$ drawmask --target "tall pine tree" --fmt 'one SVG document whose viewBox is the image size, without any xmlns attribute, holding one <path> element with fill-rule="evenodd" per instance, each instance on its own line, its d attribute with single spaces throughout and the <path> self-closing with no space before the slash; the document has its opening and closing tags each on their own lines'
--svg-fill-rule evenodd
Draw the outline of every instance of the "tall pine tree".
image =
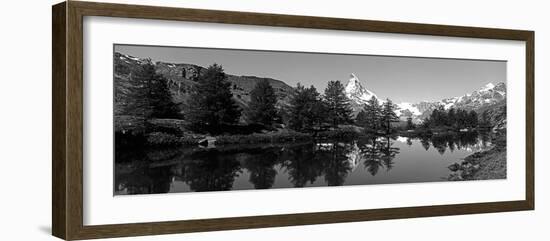
<svg viewBox="0 0 550 241">
<path fill-rule="evenodd" d="M 395 106 L 391 100 L 390 99 L 386 99 L 386 101 L 383 105 L 381 113 L 381 125 L 386 134 L 390 134 L 392 131 L 392 123 L 399 122 L 399 118 L 395 112 Z"/>
<path fill-rule="evenodd" d="M 450 126 L 456 128 L 457 126 L 457 121 L 456 110 L 452 107 L 448 110 L 447 117 L 447 126 Z"/>
<path fill-rule="evenodd" d="M 269 84 L 268 80 L 262 79 L 264 80 L 259 81 L 254 88 L 250 93 L 251 99 L 249 106 L 248 116 L 251 122 L 261 124 L 267 126 L 272 125 L 275 121 L 279 119 L 276 108 L 277 98 L 274 91 L 273 87 Z"/>
<path fill-rule="evenodd" d="M 115 93 L 116 105 L 122 105 L 122 111 L 119 111 L 118 115 L 127 115 L 146 118 L 144 119 L 157 118 L 174 118 L 178 117 L 178 108 L 174 103 L 165 78 L 161 75 L 155 72 L 155 66 L 149 61 L 144 64 L 136 67 L 136 69 L 129 74 L 129 83 L 124 91 L 122 86 L 117 86 Z"/>
<path fill-rule="evenodd" d="M 478 117 L 478 113 L 473 110 L 471 110 L 468 114 L 468 126 L 472 128 L 477 127 L 479 122 Z"/>
<path fill-rule="evenodd" d="M 381 112 L 381 108 L 380 106 L 377 98 L 373 96 L 364 106 L 363 112 L 364 111 L 365 113 L 365 123 L 364 127 L 366 132 L 369 133 L 377 133 L 380 128 Z"/>
<path fill-rule="evenodd" d="M 347 124 L 351 123 L 351 116 L 352 110 L 348 99 L 344 92 L 344 87 L 340 81 L 329 81 L 324 93 L 325 102 L 327 110 L 326 114 L 327 120 L 333 128 L 337 128 L 339 124 Z"/>
<path fill-rule="evenodd" d="M 318 126 L 323 118 L 323 104 L 320 98 L 320 95 L 317 91 L 313 86 L 306 88 L 298 83 L 295 93 L 292 97 L 290 101 L 289 116 L 289 125 L 291 129 L 298 131 L 309 131 L 313 130 L 315 126 Z"/>
<path fill-rule="evenodd" d="M 230 90 L 231 83 L 226 80 L 226 76 L 221 65 L 213 64 L 200 76 L 198 83 L 194 88 L 194 90 L 189 99 L 187 111 L 185 117 L 188 122 L 191 129 L 198 132 L 206 132 L 214 134 L 222 132 L 224 127 L 228 125 L 232 125 L 237 123 L 241 115 L 241 111 L 232 98 L 232 94 Z"/>
<path fill-rule="evenodd" d="M 366 116 L 366 112 L 364 110 L 360 110 L 357 115 L 355 119 L 355 124 L 358 126 L 364 127 L 366 124 L 367 117 Z"/>
<path fill-rule="evenodd" d="M 462 109 L 458 109 L 456 115 L 456 119 L 457 127 L 461 129 L 462 128 L 467 127 L 468 123 L 468 114 L 466 110 Z"/>
<path fill-rule="evenodd" d="M 407 130 L 411 130 L 415 129 L 415 124 L 413 122 L 413 118 L 411 117 L 407 117 L 407 127 L 406 125 Z"/>
</svg>

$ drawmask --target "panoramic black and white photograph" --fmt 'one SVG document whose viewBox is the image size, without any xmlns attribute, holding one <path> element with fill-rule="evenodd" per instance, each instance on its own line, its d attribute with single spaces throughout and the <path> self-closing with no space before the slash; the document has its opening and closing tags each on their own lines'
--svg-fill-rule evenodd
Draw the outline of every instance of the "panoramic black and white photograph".
<svg viewBox="0 0 550 241">
<path fill-rule="evenodd" d="M 113 48 L 114 124 L 114 195 L 150 194 L 219 191 L 412 183 L 476 181 L 506 179 L 506 127 L 506 61 L 318 53 L 115 44 Z"/>
</svg>

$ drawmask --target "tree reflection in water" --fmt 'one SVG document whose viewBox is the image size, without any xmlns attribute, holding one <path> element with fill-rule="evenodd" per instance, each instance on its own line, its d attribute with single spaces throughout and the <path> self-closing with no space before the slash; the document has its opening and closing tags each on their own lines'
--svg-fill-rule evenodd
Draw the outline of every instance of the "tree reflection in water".
<svg viewBox="0 0 550 241">
<path fill-rule="evenodd" d="M 127 150 L 116 150 L 115 194 L 128 194 L 159 193 L 189 191 L 220 191 L 236 189 L 249 189 L 251 186 L 243 185 L 243 181 L 252 185 L 254 189 L 267 189 L 277 187 L 336 186 L 346 185 L 346 180 L 359 164 L 363 166 L 365 175 L 374 176 L 382 169 L 388 172 L 396 165 L 395 158 L 400 155 L 400 149 L 413 145 L 421 145 L 426 152 L 432 147 L 441 155 L 465 149 L 471 152 L 491 145 L 489 133 L 472 133 L 458 133 L 454 135 L 438 135 L 416 138 L 400 138 L 403 144 L 396 146 L 397 136 L 374 136 L 346 142 L 334 141 L 285 145 L 262 145 L 258 147 L 240 146 L 230 148 L 220 147 L 212 149 L 190 148 Z M 234 186 L 238 178 L 247 178 L 240 181 L 240 186 Z M 278 179 L 278 175 L 283 175 L 284 179 Z M 175 182 L 181 183 L 174 189 Z"/>
<path fill-rule="evenodd" d="M 191 190 L 199 192 L 206 191 L 218 191 L 231 190 L 235 179 L 242 171 L 239 162 L 235 159 L 233 155 L 226 155 L 217 151 L 208 151 L 200 153 L 199 155 L 192 155 L 192 160 L 185 165 L 185 170 L 183 180 L 190 186 Z"/>
<path fill-rule="evenodd" d="M 325 178 L 325 180 L 328 186 L 340 186 L 344 184 L 347 176 L 352 170 L 354 164 L 353 161 L 349 155 L 352 152 L 355 145 L 351 144 L 339 143 L 333 143 L 331 148 L 322 153 L 327 157 L 320 160 L 324 160 L 323 171 Z"/>
<path fill-rule="evenodd" d="M 247 169 L 250 173 L 249 182 L 253 184 L 255 189 L 268 189 L 272 187 L 275 181 L 275 178 L 278 173 L 274 166 L 279 162 L 279 153 L 272 149 L 267 149 L 262 153 L 251 155 L 246 156 L 244 162 L 243 167 Z"/>
<path fill-rule="evenodd" d="M 375 176 L 381 168 L 385 168 L 388 172 L 393 168 L 394 164 L 393 160 L 399 152 L 399 148 L 393 146 L 392 138 L 389 136 L 377 137 L 379 136 L 374 136 L 360 140 L 359 146 L 363 155 L 364 160 L 363 165 L 372 176 Z"/>
<path fill-rule="evenodd" d="M 487 147 L 489 142 L 488 132 L 458 132 L 460 133 L 444 134 L 436 135 L 419 137 L 422 145 L 427 151 L 430 147 L 430 143 L 442 156 L 448 150 L 452 152 L 457 149 L 461 150 L 465 148 L 472 148 Z M 483 136 L 485 136 L 486 140 L 484 143 Z"/>
<path fill-rule="evenodd" d="M 289 176 L 289 180 L 293 185 L 295 187 L 304 187 L 308 183 L 314 183 L 318 176 L 322 175 L 322 163 L 318 161 L 318 155 L 316 155 L 316 149 L 317 149 L 315 145 L 306 145 L 301 148 L 289 148 L 287 154 L 290 158 L 284 161 L 282 164 Z"/>
<path fill-rule="evenodd" d="M 352 170 L 354 166 L 354 162 L 353 158 L 350 154 L 356 146 L 353 142 L 325 142 L 301 147 L 297 147 L 289 148 L 287 154 L 290 158 L 286 159 L 282 164 L 289 176 L 289 181 L 296 187 L 303 187 L 307 184 L 313 184 L 319 177 L 324 176 L 324 180 L 328 186 L 339 186 L 344 184 L 347 176 Z"/>
</svg>

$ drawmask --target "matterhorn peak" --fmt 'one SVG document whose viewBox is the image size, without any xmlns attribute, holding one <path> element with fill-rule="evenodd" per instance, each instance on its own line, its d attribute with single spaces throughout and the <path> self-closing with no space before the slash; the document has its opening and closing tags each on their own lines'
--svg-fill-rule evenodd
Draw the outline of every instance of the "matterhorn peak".
<svg viewBox="0 0 550 241">
<path fill-rule="evenodd" d="M 350 81 L 357 82 L 359 81 L 358 77 L 353 73 L 351 73 L 350 76 Z"/>
<path fill-rule="evenodd" d="M 350 93 L 355 91 L 359 88 L 363 88 L 362 87 L 357 76 L 353 73 L 351 73 L 350 76 L 350 78 L 346 86 L 346 93 Z"/>
<path fill-rule="evenodd" d="M 365 103 L 373 97 L 377 98 L 375 94 L 370 91 L 366 89 L 362 86 L 358 77 L 353 73 L 350 73 L 350 78 L 345 88 L 345 92 L 347 97 L 359 104 Z"/>
</svg>

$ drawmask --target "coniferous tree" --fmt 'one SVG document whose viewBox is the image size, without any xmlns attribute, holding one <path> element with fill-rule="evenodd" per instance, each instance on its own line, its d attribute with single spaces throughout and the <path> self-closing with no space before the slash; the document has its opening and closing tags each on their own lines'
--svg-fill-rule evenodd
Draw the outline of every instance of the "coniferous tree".
<svg viewBox="0 0 550 241">
<path fill-rule="evenodd" d="M 477 112 L 476 112 L 473 110 L 472 110 L 468 113 L 469 127 L 473 128 L 478 126 L 478 121 L 479 123 Z"/>
<path fill-rule="evenodd" d="M 424 128 L 437 127 L 451 127 L 456 129 L 471 128 L 478 127 L 476 126 L 480 125 L 477 113 L 473 110 L 469 111 L 469 112 L 463 109 L 458 109 L 450 108 L 447 112 L 440 106 L 432 111 L 429 117 L 424 120 L 423 125 Z"/>
<path fill-rule="evenodd" d="M 391 100 L 390 99 L 386 99 L 386 101 L 383 105 L 381 113 L 381 125 L 385 132 L 388 134 L 392 132 L 392 123 L 399 122 L 399 118 L 395 112 L 395 106 Z"/>
<path fill-rule="evenodd" d="M 313 126 L 315 130 L 319 131 L 324 129 L 324 126 L 327 122 L 327 107 L 326 103 L 315 90 L 315 94 L 316 92 L 318 97 L 317 100 L 313 105 L 312 108 L 313 123 Z M 314 87 L 313 86 L 309 87 L 314 89 Z"/>
<path fill-rule="evenodd" d="M 295 93 L 292 97 L 290 101 L 289 116 L 289 125 L 291 129 L 298 131 L 309 131 L 314 129 L 314 126 L 318 126 L 322 119 L 323 115 L 323 104 L 320 98 L 320 95 L 317 91 L 313 86 L 306 88 L 298 83 Z"/>
<path fill-rule="evenodd" d="M 408 117 L 407 120 L 407 130 L 410 130 L 415 129 L 415 123 L 414 125 L 412 117 Z"/>
<path fill-rule="evenodd" d="M 447 126 L 449 122 L 448 114 L 442 105 L 441 105 L 437 107 L 437 108 L 433 110 L 429 117 L 425 120 L 423 125 L 426 127 L 438 127 Z"/>
<path fill-rule="evenodd" d="M 467 111 L 463 109 L 459 109 L 457 112 L 457 124 L 458 128 L 462 129 L 463 128 L 467 126 L 468 122 L 468 115 Z"/>
<path fill-rule="evenodd" d="M 352 110 L 348 99 L 344 92 L 344 87 L 340 81 L 329 81 L 324 93 L 327 121 L 331 124 L 333 128 L 337 128 L 339 124 L 346 124 L 351 123 L 351 116 Z"/>
<path fill-rule="evenodd" d="M 240 117 L 241 111 L 232 98 L 232 94 L 230 90 L 231 83 L 226 80 L 226 76 L 221 65 L 213 64 L 202 74 L 189 99 L 187 111 L 185 118 L 189 123 L 191 129 L 199 132 L 220 133 L 225 125 L 229 125 L 236 124 Z"/>
<path fill-rule="evenodd" d="M 439 120 L 440 113 L 438 109 L 437 108 L 433 110 L 430 115 L 425 122 L 426 127 L 434 127 L 438 125 L 437 121 Z"/>
<path fill-rule="evenodd" d="M 117 99 L 116 104 L 120 103 L 124 105 L 121 112 L 116 114 L 136 116 L 148 119 L 153 118 L 178 118 L 178 108 L 174 103 L 165 78 L 161 74 L 156 74 L 154 65 L 149 61 L 145 64 L 138 66 L 135 71 L 131 72 L 129 76 L 131 85 L 128 87 L 127 91 L 123 91 L 117 88 L 115 94 Z"/>
<path fill-rule="evenodd" d="M 380 128 L 381 112 L 381 108 L 376 97 L 373 96 L 364 106 L 365 117 L 365 123 L 364 127 L 366 132 L 369 133 L 377 133 L 377 132 Z"/>
<path fill-rule="evenodd" d="M 447 121 L 446 125 L 448 126 L 452 126 L 452 127 L 456 128 L 456 111 L 455 109 L 451 107 L 448 111 L 447 116 Z"/>
<path fill-rule="evenodd" d="M 277 102 L 277 98 L 274 91 L 273 87 L 269 84 L 268 80 L 264 79 L 258 82 L 254 88 L 250 93 L 251 99 L 249 106 L 248 116 L 250 120 L 254 123 L 258 123 L 267 126 L 269 126 L 279 119 L 278 116 L 277 110 L 275 106 Z"/>
<path fill-rule="evenodd" d="M 432 126 L 432 122 L 430 118 L 431 117 L 428 117 L 426 118 L 422 121 L 420 125 L 421 127 L 422 128 L 427 129 L 431 127 Z"/>
<path fill-rule="evenodd" d="M 445 109 L 443 105 L 441 105 L 437 107 L 437 114 L 435 120 L 436 125 L 439 126 L 445 126 L 447 122 L 447 114 Z"/>
<path fill-rule="evenodd" d="M 364 127 L 366 125 L 366 121 L 367 117 L 366 116 L 366 112 L 364 110 L 360 110 L 357 115 L 355 119 L 355 124 L 359 126 Z"/>
</svg>

